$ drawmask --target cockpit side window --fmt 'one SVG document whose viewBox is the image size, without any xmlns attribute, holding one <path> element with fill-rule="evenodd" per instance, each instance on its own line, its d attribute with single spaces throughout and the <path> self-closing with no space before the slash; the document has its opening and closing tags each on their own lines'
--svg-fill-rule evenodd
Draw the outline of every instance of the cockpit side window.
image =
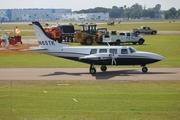
<svg viewBox="0 0 180 120">
<path fill-rule="evenodd" d="M 107 53 L 107 49 L 101 49 L 100 48 L 99 53 Z"/>
<path fill-rule="evenodd" d="M 96 54 L 97 53 L 97 49 L 91 49 L 90 54 Z"/>
<path fill-rule="evenodd" d="M 121 54 L 128 54 L 128 50 L 126 49 L 121 49 Z"/>
<path fill-rule="evenodd" d="M 117 54 L 117 49 L 111 49 L 110 48 L 109 53 L 116 54 Z"/>
</svg>

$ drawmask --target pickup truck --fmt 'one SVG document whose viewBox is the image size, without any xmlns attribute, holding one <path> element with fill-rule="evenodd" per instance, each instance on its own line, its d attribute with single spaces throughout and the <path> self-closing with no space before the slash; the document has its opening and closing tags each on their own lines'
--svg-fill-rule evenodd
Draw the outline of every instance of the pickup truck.
<svg viewBox="0 0 180 120">
<path fill-rule="evenodd" d="M 134 44 L 139 43 L 137 44 L 142 45 L 144 42 L 145 41 L 143 36 L 139 35 L 137 35 L 133 32 L 123 32 L 119 33 L 119 35 L 113 34 L 112 34 L 108 36 L 103 35 L 103 39 L 102 41 L 103 43 L 107 42 L 106 43 L 108 42 L 110 44 L 120 45 L 122 43 L 132 43 Z"/>
<path fill-rule="evenodd" d="M 141 26 L 141 28 L 136 29 L 132 29 L 134 30 L 132 31 L 138 35 L 141 33 L 148 34 L 154 34 L 152 35 L 157 34 L 157 30 L 151 28 L 146 26 Z"/>
</svg>

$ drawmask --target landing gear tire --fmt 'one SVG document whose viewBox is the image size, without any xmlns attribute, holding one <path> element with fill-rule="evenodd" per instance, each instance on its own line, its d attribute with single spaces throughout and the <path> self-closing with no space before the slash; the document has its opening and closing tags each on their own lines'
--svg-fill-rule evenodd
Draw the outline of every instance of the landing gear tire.
<svg viewBox="0 0 180 120">
<path fill-rule="evenodd" d="M 142 67 L 142 72 L 145 73 L 149 70 L 148 69 L 147 67 Z"/>
<path fill-rule="evenodd" d="M 101 69 L 101 71 L 105 72 L 107 69 L 106 65 L 102 65 L 100 69 Z"/>
<path fill-rule="evenodd" d="M 90 68 L 89 72 L 92 74 L 95 74 L 96 73 L 96 69 L 94 68 Z"/>
</svg>

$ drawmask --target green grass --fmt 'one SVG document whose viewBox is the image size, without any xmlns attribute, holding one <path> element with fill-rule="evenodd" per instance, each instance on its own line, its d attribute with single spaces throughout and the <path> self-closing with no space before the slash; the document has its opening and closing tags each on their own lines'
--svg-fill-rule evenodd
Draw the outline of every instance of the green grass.
<svg viewBox="0 0 180 120">
<path fill-rule="evenodd" d="M 180 81 L 109 81 L 105 80 L 101 81 L 69 81 L 65 80 L 53 81 L 6 81 L 0 80 L 0 120 L 74 120 L 145 120 L 180 120 Z M 39 68 L 58 67 L 88 67 L 90 65 L 41 54 L 35 54 L 24 52 L 17 54 L 6 54 L 6 52 L 0 52 L 0 68 L 31 68 L 35 67 Z M 153 64 L 147 66 L 150 67 L 180 67 L 180 47 L 179 49 L 180 41 L 180 35 L 145 35 L 145 44 L 140 46 L 141 45 L 121 44 L 124 45 L 130 45 L 139 50 L 154 52 L 164 56 L 166 60 Z M 159 30 L 180 30 L 179 20 L 174 23 L 168 23 L 168 21 L 152 21 L 143 21 L 136 21 L 136 23 L 124 22 L 121 27 L 119 25 L 111 26 L 104 24 L 99 27 L 108 27 L 109 30 L 128 30 L 139 27 L 142 25 L 148 25 Z M 28 27 L 25 25 L 18 25 L 21 30 L 21 35 L 30 36 L 34 34 L 33 31 L 22 31 L 24 30 L 33 30 L 32 27 Z M 80 43 L 68 43 L 72 46 L 80 46 Z M 10 31 L 12 25 L 7 27 Z M 77 99 L 78 103 L 74 101 L 73 98 Z M 126 66 L 117 66 L 121 68 Z"/>
<path fill-rule="evenodd" d="M 126 120 L 142 119 L 151 120 L 176 120 L 180 119 L 180 81 L 65 81 L 0 81 L 0 120 L 11 120 L 9 119 L 17 120 L 58 120 L 60 119 L 69 120 L 117 120 L 121 119 Z M 74 97 L 78 102 L 73 101 Z M 13 108 L 11 113 L 10 108 Z"/>
<path fill-rule="evenodd" d="M 159 54 L 165 57 L 166 58 L 162 61 L 152 64 L 148 65 L 148 67 L 180 67 L 180 46 L 179 48 L 180 42 L 180 35 L 176 34 L 177 35 L 167 35 L 163 34 L 165 35 L 145 35 L 145 41 L 144 45 L 121 44 L 124 45 L 129 45 L 139 50 L 145 51 L 152 52 Z M 39 54 L 32 54 L 24 52 L 21 52 L 21 54 L 8 54 L 0 53 L 0 68 L 32 68 L 36 67 L 43 68 L 52 67 L 56 68 L 63 67 L 72 67 L 74 68 L 79 67 L 77 68 L 85 67 L 89 67 L 89 65 L 87 64 L 77 62 L 60 58 L 55 58 L 57 57 L 47 55 Z M 76 46 L 81 45 L 78 43 L 68 43 L 72 46 Z M 126 66 L 116 66 L 119 67 L 128 67 Z"/>
<path fill-rule="evenodd" d="M 133 29 L 134 28 L 138 28 L 142 26 L 150 26 L 150 27 L 158 30 L 175 31 L 180 31 L 180 20 L 176 20 L 174 23 L 172 20 L 170 24 L 169 21 L 171 20 L 155 20 L 157 21 L 141 20 L 142 21 L 138 20 L 138 21 L 133 20 L 131 21 L 122 21 L 121 24 L 117 24 L 117 21 L 116 21 L 114 26 L 108 26 L 106 21 L 87 21 L 87 23 L 93 22 L 97 23 L 97 28 L 98 27 L 101 28 L 99 27 L 107 28 L 109 30 L 119 30 L 117 31 L 125 30 L 129 31 Z M 21 32 L 21 35 L 24 36 L 35 36 L 35 34 L 32 26 L 27 25 L 32 23 L 31 22 L 17 23 L 19 22 L 11 24 L 3 24 L 3 22 L 0 26 L 1 28 L 4 27 L 5 27 L 5 32 L 9 32 L 13 33 L 16 26 L 18 26 Z M 60 24 L 63 23 L 70 23 L 69 21 L 56 21 L 56 22 L 52 21 L 54 22 L 49 22 L 49 24 L 57 24 L 57 22 Z M 75 29 L 82 29 L 82 27 L 80 27 L 77 25 L 74 24 L 78 24 L 81 22 L 70 22 L 74 25 Z M 43 27 L 45 22 L 42 21 L 41 23 Z M 0 36 L 2 32 L 3 31 L 0 31 Z M 98 24 L 99 22 L 102 24 Z M 86 24 L 86 21 L 85 22 Z"/>
<path fill-rule="evenodd" d="M 117 30 L 121 31 L 125 30 L 130 31 L 133 29 L 138 28 L 142 26 L 148 26 L 154 29 L 164 31 L 180 31 L 180 23 L 178 22 L 173 23 L 163 22 L 154 22 L 156 23 L 148 22 L 143 22 L 145 23 L 140 22 L 132 23 L 127 22 L 120 24 L 116 24 L 113 26 L 108 26 L 105 24 L 98 24 L 97 27 L 105 27 L 109 30 Z"/>
</svg>

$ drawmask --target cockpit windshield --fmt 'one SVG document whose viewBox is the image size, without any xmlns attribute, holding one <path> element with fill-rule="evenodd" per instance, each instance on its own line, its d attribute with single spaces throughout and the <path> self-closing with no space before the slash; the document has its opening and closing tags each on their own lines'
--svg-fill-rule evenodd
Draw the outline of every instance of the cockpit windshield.
<svg viewBox="0 0 180 120">
<path fill-rule="evenodd" d="M 130 54 L 131 53 L 133 53 L 137 51 L 137 50 L 131 47 L 129 47 Z"/>
</svg>

